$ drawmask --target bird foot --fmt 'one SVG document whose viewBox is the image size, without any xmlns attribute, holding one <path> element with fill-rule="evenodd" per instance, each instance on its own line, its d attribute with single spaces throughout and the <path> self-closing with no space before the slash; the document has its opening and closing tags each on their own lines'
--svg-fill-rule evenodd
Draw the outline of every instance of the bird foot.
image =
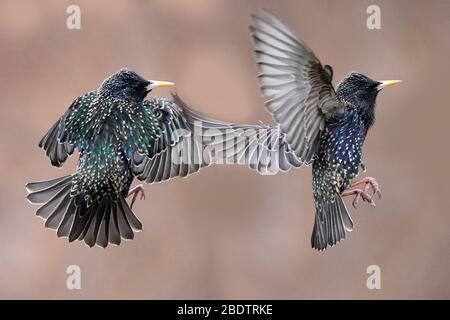
<svg viewBox="0 0 450 320">
<path fill-rule="evenodd" d="M 131 203 L 130 208 L 132 208 L 135 201 L 139 193 L 141 194 L 140 198 L 141 200 L 145 200 L 145 193 L 144 188 L 142 184 L 138 185 L 131 190 L 129 192 L 127 197 L 133 196 Z"/>
<path fill-rule="evenodd" d="M 371 196 L 365 191 L 358 189 L 354 189 L 352 190 L 346 191 L 341 194 L 342 197 L 354 195 L 356 196 L 352 202 L 352 206 L 356 209 L 357 209 L 357 204 L 361 198 L 364 202 L 366 202 L 373 206 L 377 206 L 376 205 Z"/>
<path fill-rule="evenodd" d="M 378 197 L 378 199 L 381 199 L 381 190 L 378 183 L 376 179 L 372 177 L 366 177 L 364 178 L 359 180 L 352 183 L 352 187 L 363 184 L 365 185 L 364 190 L 364 192 L 368 192 L 370 187 L 372 190 L 372 196 L 376 194 Z"/>
</svg>

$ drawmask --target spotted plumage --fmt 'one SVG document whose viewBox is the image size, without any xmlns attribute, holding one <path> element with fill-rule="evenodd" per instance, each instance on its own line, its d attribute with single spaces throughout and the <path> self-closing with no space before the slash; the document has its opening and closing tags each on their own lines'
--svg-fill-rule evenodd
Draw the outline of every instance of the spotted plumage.
<svg viewBox="0 0 450 320">
<path fill-rule="evenodd" d="M 312 187 L 316 211 L 311 243 L 313 248 L 321 250 L 334 245 L 345 237 L 345 230 L 353 230 L 353 222 L 341 197 L 348 195 L 356 195 L 354 206 L 360 197 L 364 200 L 373 204 L 371 197 L 366 193 L 371 184 L 375 191 L 380 192 L 374 178 L 366 178 L 355 182 L 360 169 L 366 170 L 362 158 L 362 148 L 368 131 L 375 121 L 375 100 L 380 89 L 400 81 L 375 81 L 357 72 L 353 72 L 343 79 L 334 91 L 332 83 L 333 69 L 327 65 L 323 66 L 310 48 L 272 14 L 264 10 L 260 17 L 253 16 L 253 24 L 250 29 L 254 41 L 257 63 L 261 73 L 258 77 L 263 95 L 271 97 L 266 103 L 266 108 L 271 112 L 279 127 L 269 129 L 279 137 L 280 150 L 291 155 L 280 169 L 284 171 L 290 168 L 312 163 Z M 348 192 L 348 188 L 365 183 L 364 190 L 355 189 Z M 268 144 L 258 143 L 261 147 Z"/>
<path fill-rule="evenodd" d="M 110 243 L 117 245 L 121 243 L 121 239 L 133 239 L 134 232 L 142 229 L 142 224 L 134 214 L 125 199 L 129 193 L 134 178 L 150 183 L 165 181 L 178 176 L 183 177 L 196 172 L 214 162 L 206 151 L 200 136 L 211 127 L 216 130 L 212 137 L 220 140 L 227 129 L 233 132 L 231 124 L 209 119 L 193 111 L 175 95 L 173 100 L 153 98 L 144 100 L 153 87 L 169 84 L 144 79 L 131 70 L 122 69 L 104 81 L 98 89 L 78 97 L 71 105 L 67 111 L 50 129 L 38 145 L 44 149 L 53 166 L 61 166 L 75 150 L 79 151 L 78 166 L 76 172 L 72 175 L 48 181 L 34 182 L 27 184 L 29 202 L 43 204 L 37 211 L 37 215 L 43 218 L 47 227 L 57 230 L 57 236 L 67 236 L 69 241 L 82 240 L 90 247 L 97 245 L 105 247 Z M 190 161 L 202 152 L 206 155 L 196 161 Z"/>
</svg>

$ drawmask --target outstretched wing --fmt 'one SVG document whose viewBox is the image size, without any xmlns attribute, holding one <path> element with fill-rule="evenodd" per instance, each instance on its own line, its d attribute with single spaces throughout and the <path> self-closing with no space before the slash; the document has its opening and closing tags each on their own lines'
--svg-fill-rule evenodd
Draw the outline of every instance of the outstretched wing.
<svg viewBox="0 0 450 320">
<path fill-rule="evenodd" d="M 158 120 L 158 137 L 147 150 L 134 152 L 131 158 L 131 166 L 133 174 L 140 180 L 150 183 L 165 181 L 175 177 L 184 177 L 197 172 L 202 168 L 216 162 L 213 158 L 215 149 L 218 154 L 227 140 L 235 137 L 232 132 L 228 138 L 226 131 L 233 132 L 232 124 L 213 120 L 199 115 L 185 105 L 176 94 L 173 101 L 162 99 L 145 100 L 144 106 L 153 110 Z M 214 149 L 217 144 L 218 148 Z"/>
<path fill-rule="evenodd" d="M 253 16 L 253 24 L 250 28 L 251 34 L 254 41 L 257 64 L 261 72 L 259 76 L 260 88 L 263 95 L 272 97 L 272 99 L 266 102 L 266 107 L 272 114 L 289 146 L 304 163 L 308 163 L 312 161 L 318 146 L 320 134 L 324 127 L 325 118 L 344 111 L 344 106 L 337 96 L 332 85 L 332 68 L 327 65 L 323 67 L 320 62 L 308 46 L 299 39 L 279 20 L 267 11 L 263 10 L 261 17 Z"/>
<path fill-rule="evenodd" d="M 284 136 L 279 127 L 261 126 L 236 126 L 235 129 L 242 129 L 243 131 L 239 136 L 231 151 L 229 148 L 225 151 L 235 157 L 236 163 L 241 164 L 248 164 L 251 169 L 256 170 L 261 174 L 266 175 L 271 175 L 276 174 L 280 171 L 286 172 L 292 167 L 299 167 L 305 164 L 290 148 L 286 141 Z"/>
<path fill-rule="evenodd" d="M 68 156 L 72 154 L 75 148 L 74 144 L 68 141 L 65 137 L 67 137 L 68 133 L 65 126 L 65 120 L 77 109 L 90 105 L 96 96 L 96 92 L 91 92 L 77 98 L 70 106 L 63 116 L 59 118 L 44 136 L 39 143 L 39 147 L 45 150 L 53 166 L 61 167 L 68 157 Z"/>
<path fill-rule="evenodd" d="M 300 160 L 289 148 L 284 140 L 284 136 L 279 129 L 254 125 L 238 125 L 209 118 L 196 112 L 183 102 L 179 96 L 173 95 L 173 101 L 158 99 L 151 100 L 145 104 L 159 114 L 159 137 L 155 143 L 160 149 L 151 148 L 146 152 L 135 152 L 131 159 L 132 172 L 141 180 L 150 183 L 165 181 L 175 177 L 184 177 L 197 172 L 201 169 L 212 164 L 246 164 L 262 174 L 274 174 L 280 171 L 286 171 L 292 166 L 299 166 L 303 164 Z"/>
</svg>

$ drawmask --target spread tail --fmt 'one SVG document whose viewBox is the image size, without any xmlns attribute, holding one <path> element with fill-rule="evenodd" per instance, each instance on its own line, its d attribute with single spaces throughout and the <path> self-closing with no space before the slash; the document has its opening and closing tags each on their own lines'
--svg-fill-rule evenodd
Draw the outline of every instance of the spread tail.
<svg viewBox="0 0 450 320">
<path fill-rule="evenodd" d="M 68 237 L 69 243 L 78 240 L 83 240 L 90 248 L 96 244 L 106 249 L 108 243 L 119 245 L 122 238 L 129 240 L 134 239 L 134 231 L 138 231 L 142 230 L 142 224 L 134 214 L 122 194 L 116 201 L 109 198 L 104 198 L 98 202 L 93 204 L 88 207 L 85 201 L 78 203 L 71 194 L 72 180 L 72 176 L 65 176 L 57 179 L 39 182 L 31 182 L 26 185 L 26 188 L 29 193 L 27 199 L 34 204 L 42 204 L 35 214 L 45 220 L 45 227 L 56 230 L 58 237 Z"/>
<path fill-rule="evenodd" d="M 311 239 L 311 244 L 313 248 L 321 251 L 327 248 L 328 245 L 332 246 L 336 244 L 341 240 L 345 238 L 345 230 L 350 231 L 353 229 L 353 222 L 341 197 L 339 195 L 335 197 L 334 201 L 323 202 L 318 205 L 316 209 L 315 223 L 314 226 Z"/>
</svg>

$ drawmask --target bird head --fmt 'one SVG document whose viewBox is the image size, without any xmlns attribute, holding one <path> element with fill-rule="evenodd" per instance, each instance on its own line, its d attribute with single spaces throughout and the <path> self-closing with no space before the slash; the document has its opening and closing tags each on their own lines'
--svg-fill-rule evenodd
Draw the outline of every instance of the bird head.
<svg viewBox="0 0 450 320">
<path fill-rule="evenodd" d="M 106 79 L 104 80 L 99 89 L 99 92 L 112 96 L 119 99 L 138 102 L 142 101 L 151 90 L 156 87 L 173 86 L 174 83 L 162 81 L 151 80 L 147 80 L 140 76 L 135 72 L 129 69 L 123 68 Z"/>
<path fill-rule="evenodd" d="M 377 96 L 380 90 L 386 87 L 400 83 L 402 80 L 391 80 L 381 81 L 373 80 L 366 76 L 360 73 L 352 72 L 339 83 L 337 87 L 336 92 L 341 99 L 363 113 L 365 115 L 373 122 L 374 116 L 374 110 Z"/>
</svg>

